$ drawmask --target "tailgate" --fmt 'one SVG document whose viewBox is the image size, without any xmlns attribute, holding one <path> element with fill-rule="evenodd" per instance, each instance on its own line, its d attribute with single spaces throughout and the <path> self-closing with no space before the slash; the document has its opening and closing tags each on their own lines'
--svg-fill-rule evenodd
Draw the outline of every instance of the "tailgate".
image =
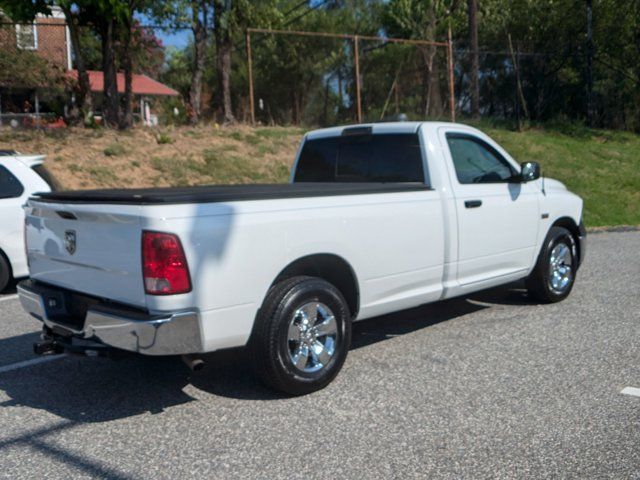
<svg viewBox="0 0 640 480">
<path fill-rule="evenodd" d="M 48 203 L 31 199 L 26 206 L 26 235 L 31 278 L 75 291 L 139 307 L 145 307 L 145 295 L 142 277 L 140 207 L 131 205 L 80 204 Z"/>
</svg>

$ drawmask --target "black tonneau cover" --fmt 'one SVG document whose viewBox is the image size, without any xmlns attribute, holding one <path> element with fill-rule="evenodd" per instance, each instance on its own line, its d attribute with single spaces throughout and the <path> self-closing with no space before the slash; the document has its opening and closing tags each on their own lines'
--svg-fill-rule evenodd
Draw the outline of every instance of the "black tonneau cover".
<svg viewBox="0 0 640 480">
<path fill-rule="evenodd" d="M 132 189 L 111 189 L 53 192 L 36 194 L 32 199 L 55 203 L 70 203 L 89 204 L 93 203 L 116 204 L 145 205 L 164 204 L 209 203 L 272 199 L 385 193 L 428 190 L 426 185 L 417 183 L 305 183 L 283 184 L 221 185 Z"/>
</svg>

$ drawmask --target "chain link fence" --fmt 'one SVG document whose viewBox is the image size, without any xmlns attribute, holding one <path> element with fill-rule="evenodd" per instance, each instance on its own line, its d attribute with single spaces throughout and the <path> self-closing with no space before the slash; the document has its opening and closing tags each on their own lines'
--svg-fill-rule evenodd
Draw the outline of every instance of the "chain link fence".
<svg viewBox="0 0 640 480">
<path fill-rule="evenodd" d="M 479 51 L 477 112 L 472 107 L 472 53 L 457 46 L 464 43 L 452 43 L 450 62 L 448 41 L 428 42 L 317 32 L 287 32 L 250 29 L 245 39 L 237 37 L 232 54 L 231 92 L 234 115 L 241 122 L 268 125 L 296 125 L 320 126 L 400 118 L 415 120 L 445 120 L 475 117 L 505 120 L 517 126 L 529 120 L 578 119 L 585 108 L 586 87 L 582 73 L 585 60 L 578 52 L 545 53 L 521 52 L 506 45 L 505 51 Z M 29 128 L 60 124 L 73 105 L 76 85 L 68 73 L 76 64 L 67 26 L 62 19 L 45 19 L 32 25 L 0 24 L 0 124 Z M 195 62 L 190 29 L 181 31 L 186 40 L 183 48 L 165 47 L 158 38 L 161 29 L 138 26 L 141 32 L 134 58 L 135 71 L 176 91 L 175 95 L 140 94 L 135 97 L 134 110 L 137 119 L 145 122 L 148 108 L 155 122 L 162 124 L 186 122 L 191 78 Z M 602 60 L 596 86 L 602 94 L 594 102 L 599 123 L 612 126 L 626 125 L 637 103 L 627 101 L 637 84 L 621 71 L 607 68 Z M 214 119 L 219 111 L 215 43 L 210 37 L 202 86 L 203 118 Z M 90 29 L 82 29 L 83 56 L 89 69 L 99 73 L 101 69 L 100 39 Z M 94 88 L 94 115 L 100 116 L 101 85 L 98 81 Z M 454 92 L 452 110 L 451 79 Z"/>
</svg>

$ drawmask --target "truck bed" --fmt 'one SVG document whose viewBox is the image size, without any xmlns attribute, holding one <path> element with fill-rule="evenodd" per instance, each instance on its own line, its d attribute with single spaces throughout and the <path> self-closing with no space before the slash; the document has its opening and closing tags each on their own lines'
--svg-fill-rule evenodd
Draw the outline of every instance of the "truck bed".
<svg viewBox="0 0 640 480">
<path fill-rule="evenodd" d="M 50 203 L 98 204 L 100 203 L 138 205 L 205 203 L 211 203 L 274 199 L 386 193 L 425 190 L 429 188 L 422 183 L 297 183 L 289 184 L 214 185 L 202 186 L 126 189 L 104 189 L 77 191 L 62 191 L 37 194 L 33 199 Z"/>
</svg>

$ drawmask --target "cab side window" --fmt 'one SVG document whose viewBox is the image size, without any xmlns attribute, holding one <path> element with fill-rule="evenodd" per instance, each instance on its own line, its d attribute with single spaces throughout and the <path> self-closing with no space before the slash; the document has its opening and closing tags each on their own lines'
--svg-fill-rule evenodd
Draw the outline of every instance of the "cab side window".
<svg viewBox="0 0 640 480">
<path fill-rule="evenodd" d="M 463 184 L 482 183 L 501 183 L 509 180 L 517 174 L 514 168 L 492 147 L 485 142 L 473 136 L 462 134 L 448 133 L 446 137 L 459 183 Z"/>
<path fill-rule="evenodd" d="M 0 165 L 0 199 L 3 199 L 20 197 L 24 191 L 23 187 L 16 177 L 3 166 Z"/>
</svg>

